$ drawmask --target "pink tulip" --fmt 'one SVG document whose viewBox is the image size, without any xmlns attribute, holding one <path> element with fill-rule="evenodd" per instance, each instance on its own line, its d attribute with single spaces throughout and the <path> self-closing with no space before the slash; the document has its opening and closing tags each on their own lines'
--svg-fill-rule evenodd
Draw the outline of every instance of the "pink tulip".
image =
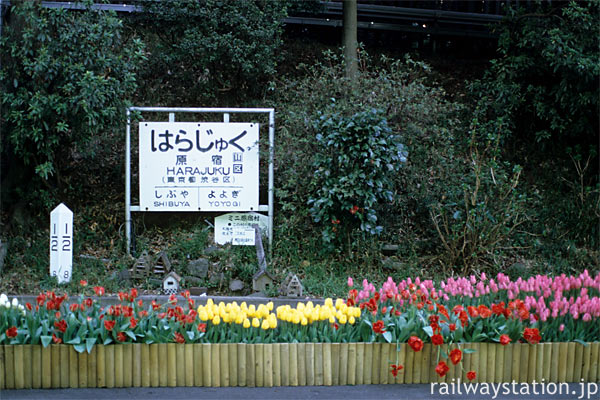
<svg viewBox="0 0 600 400">
<path fill-rule="evenodd" d="M 587 322 L 591 321 L 592 318 L 590 314 L 586 312 L 583 316 L 583 318 L 582 316 L 583 321 Z"/>
</svg>

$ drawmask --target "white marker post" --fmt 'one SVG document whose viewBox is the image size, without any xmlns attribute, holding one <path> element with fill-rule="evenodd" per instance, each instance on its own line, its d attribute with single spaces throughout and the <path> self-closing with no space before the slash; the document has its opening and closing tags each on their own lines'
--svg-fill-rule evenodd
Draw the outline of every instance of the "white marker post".
<svg viewBox="0 0 600 400">
<path fill-rule="evenodd" d="M 65 283 L 71 281 L 72 269 L 73 237 L 73 213 L 62 203 L 50 213 L 50 275 L 57 277 L 59 283 Z"/>
</svg>

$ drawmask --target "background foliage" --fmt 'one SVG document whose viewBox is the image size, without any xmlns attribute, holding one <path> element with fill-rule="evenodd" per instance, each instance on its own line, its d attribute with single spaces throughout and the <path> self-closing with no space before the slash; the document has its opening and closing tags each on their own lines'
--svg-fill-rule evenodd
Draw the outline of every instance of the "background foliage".
<svg viewBox="0 0 600 400">
<path fill-rule="evenodd" d="M 498 58 L 493 60 L 483 79 L 473 82 L 471 88 L 477 103 L 476 113 L 484 129 L 480 130 L 479 141 L 498 141 L 498 150 L 503 157 L 524 166 L 524 173 L 531 199 L 534 217 L 528 227 L 536 236 L 532 246 L 553 264 L 569 268 L 565 259 L 578 259 L 577 264 L 584 260 L 598 262 L 598 252 L 587 253 L 584 249 L 598 249 L 600 208 L 599 163 L 598 157 L 600 61 L 598 54 L 600 39 L 598 32 L 600 2 L 593 0 L 555 4 L 550 7 L 546 2 L 534 11 L 512 10 L 507 20 L 499 28 Z"/>
<path fill-rule="evenodd" d="M 140 40 L 122 41 L 122 22 L 114 13 L 93 11 L 71 12 L 65 9 L 45 9 L 37 2 L 21 2 L 13 8 L 13 23 L 6 27 L 0 43 L 2 66 L 0 81 L 2 88 L 3 125 L 2 154 L 10 160 L 11 167 L 8 177 L 4 177 L 2 194 L 5 202 L 29 200 L 36 206 L 49 207 L 61 193 L 56 190 L 69 188 L 69 176 L 75 172 L 68 169 L 77 158 L 88 158 L 110 143 L 109 132 L 123 122 L 127 98 L 137 89 L 136 72 L 143 58 L 143 44 Z"/>
<path fill-rule="evenodd" d="M 213 0 L 170 0 L 166 1 L 142 1 L 145 12 L 135 14 L 130 22 L 131 29 L 143 34 L 148 44 L 148 60 L 144 65 L 140 75 L 147 83 L 138 95 L 143 102 L 157 99 L 166 105 L 208 105 L 217 102 L 222 106 L 232 105 L 237 101 L 260 96 L 266 84 L 276 73 L 276 67 L 281 58 L 282 34 L 282 19 L 286 14 L 287 2 L 244 0 L 231 1 Z"/>
</svg>

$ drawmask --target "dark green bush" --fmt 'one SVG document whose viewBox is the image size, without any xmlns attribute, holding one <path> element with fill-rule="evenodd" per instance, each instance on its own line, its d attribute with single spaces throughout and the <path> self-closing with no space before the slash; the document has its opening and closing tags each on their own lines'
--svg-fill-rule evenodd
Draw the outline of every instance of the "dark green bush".
<svg viewBox="0 0 600 400">
<path fill-rule="evenodd" d="M 143 33 L 149 50 L 148 62 L 144 66 L 142 76 L 146 83 L 140 96 L 143 101 L 153 101 L 152 105 L 185 106 L 210 106 L 217 100 L 220 107 L 263 93 L 267 82 L 275 75 L 277 63 L 281 58 L 281 38 L 282 20 L 286 13 L 286 2 L 253 0 L 169 0 L 165 1 L 141 1 L 145 11 L 132 16 L 130 23 L 133 28 Z"/>
<path fill-rule="evenodd" d="M 314 172 L 311 182 L 312 193 L 308 200 L 313 220 L 321 225 L 325 242 L 330 242 L 337 237 L 348 237 L 354 229 L 358 228 L 362 231 L 371 234 L 380 234 L 383 229 L 379 223 L 376 210 L 378 203 L 392 202 L 395 177 L 402 163 L 406 162 L 407 153 L 399 138 L 388 125 L 386 119 L 379 110 L 373 109 L 359 112 L 347 118 L 336 113 L 321 115 L 314 125 L 318 150 L 314 157 Z"/>
<path fill-rule="evenodd" d="M 499 57 L 492 61 L 483 79 L 470 85 L 477 102 L 476 116 L 482 126 L 477 140 L 498 142 L 498 156 L 523 166 L 523 189 L 530 194 L 531 221 L 524 225 L 533 239 L 532 251 L 529 257 L 541 257 L 562 272 L 567 272 L 564 266 L 583 268 L 591 262 L 598 265 L 597 249 L 599 244 L 600 194 L 598 151 L 598 138 L 600 115 L 600 60 L 598 56 L 600 15 L 600 2 L 593 0 L 552 3 L 541 3 L 535 13 L 510 10 L 509 17 L 500 27 Z"/>
<path fill-rule="evenodd" d="M 504 136 L 512 135 L 542 144 L 545 151 L 554 148 L 562 149 L 566 143 L 597 143 L 599 124 L 599 112 L 600 62 L 598 55 L 600 40 L 598 29 L 600 22 L 600 3 L 594 0 L 574 2 L 545 3 L 534 13 L 525 13 L 513 10 L 505 22 L 499 26 L 499 57 L 491 62 L 484 79 L 474 83 L 473 89 L 481 99 L 479 103 L 491 121 L 501 118 L 508 129 L 503 131 Z"/>
<path fill-rule="evenodd" d="M 77 157 L 93 155 L 95 148 L 106 144 L 101 142 L 112 130 L 124 121 L 127 99 L 136 88 L 136 69 L 143 58 L 142 43 L 137 40 L 124 43 L 121 37 L 122 25 L 114 13 L 86 10 L 76 12 L 58 8 L 43 8 L 39 2 L 24 1 L 15 3 L 11 10 L 10 24 L 4 27 L 0 44 L 2 63 L 0 82 L 2 89 L 2 154 L 10 160 L 11 168 L 3 196 L 25 200 L 35 198 L 46 207 L 53 203 L 56 186 L 66 186 L 65 169 Z"/>
<path fill-rule="evenodd" d="M 513 257 L 519 248 L 527 243 L 519 242 L 525 238 L 522 225 L 529 220 L 528 200 L 519 184 L 522 169 L 519 165 L 512 166 L 508 163 L 499 161 L 480 152 L 474 143 L 469 153 L 471 157 L 467 170 L 462 177 L 461 182 L 451 182 L 447 186 L 447 194 L 436 204 L 431 207 L 431 218 L 442 244 L 441 258 L 446 266 L 462 267 L 462 273 L 466 273 L 472 268 L 481 268 L 505 264 L 504 257 L 508 254 Z"/>
<path fill-rule="evenodd" d="M 319 154 L 319 145 L 315 140 L 318 130 L 314 123 L 320 119 L 320 111 L 325 110 L 339 121 L 350 121 L 352 116 L 371 109 L 382 109 L 390 131 L 401 137 L 409 152 L 405 166 L 393 173 L 391 201 L 380 202 L 373 208 L 378 215 L 385 215 L 377 223 L 384 228 L 380 240 L 396 243 L 417 243 L 419 253 L 432 252 L 441 247 L 429 214 L 429 206 L 443 196 L 452 177 L 464 169 L 464 163 L 455 148 L 460 105 L 445 100 L 443 91 L 428 83 L 430 69 L 427 65 L 410 59 L 395 60 L 384 58 L 375 63 L 362 51 L 360 63 L 361 67 L 357 83 L 353 84 L 344 77 L 344 68 L 341 55 L 327 51 L 318 64 L 298 67 L 303 76 L 275 82 L 272 89 L 277 95 L 273 100 L 273 106 L 286 105 L 278 108 L 277 122 L 276 173 L 277 198 L 286 224 L 281 228 L 288 245 L 290 232 L 296 232 L 299 246 L 313 236 L 312 216 L 305 204 L 318 187 L 312 186 L 314 171 L 307 156 Z M 339 204 L 349 210 L 355 204 Z M 364 242 L 359 254 L 364 255 Z"/>
</svg>

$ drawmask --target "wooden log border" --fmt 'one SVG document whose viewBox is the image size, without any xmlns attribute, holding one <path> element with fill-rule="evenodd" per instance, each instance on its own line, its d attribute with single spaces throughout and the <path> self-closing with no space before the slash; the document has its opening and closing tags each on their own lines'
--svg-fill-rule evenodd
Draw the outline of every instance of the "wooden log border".
<svg viewBox="0 0 600 400">
<path fill-rule="evenodd" d="M 91 353 L 76 353 L 71 345 L 52 345 L 45 349 L 38 345 L 0 345 L 0 390 L 9 389 L 85 387 L 230 386 L 264 387 L 281 386 L 379 384 L 443 382 L 448 379 L 466 379 L 465 372 L 471 368 L 477 372 L 477 381 L 497 382 L 514 380 L 522 382 L 600 382 L 600 342 L 582 344 L 572 343 L 544 343 L 535 345 L 520 343 L 503 346 L 496 344 L 461 344 L 460 348 L 478 349 L 476 353 L 464 354 L 463 367 L 451 365 L 447 376 L 441 379 L 432 369 L 438 361 L 436 347 L 426 343 L 422 352 L 416 353 L 405 345 L 369 343 L 217 344 L 132 344 L 96 346 Z M 390 372 L 390 365 L 398 362 L 405 367 L 394 380 Z"/>
</svg>

